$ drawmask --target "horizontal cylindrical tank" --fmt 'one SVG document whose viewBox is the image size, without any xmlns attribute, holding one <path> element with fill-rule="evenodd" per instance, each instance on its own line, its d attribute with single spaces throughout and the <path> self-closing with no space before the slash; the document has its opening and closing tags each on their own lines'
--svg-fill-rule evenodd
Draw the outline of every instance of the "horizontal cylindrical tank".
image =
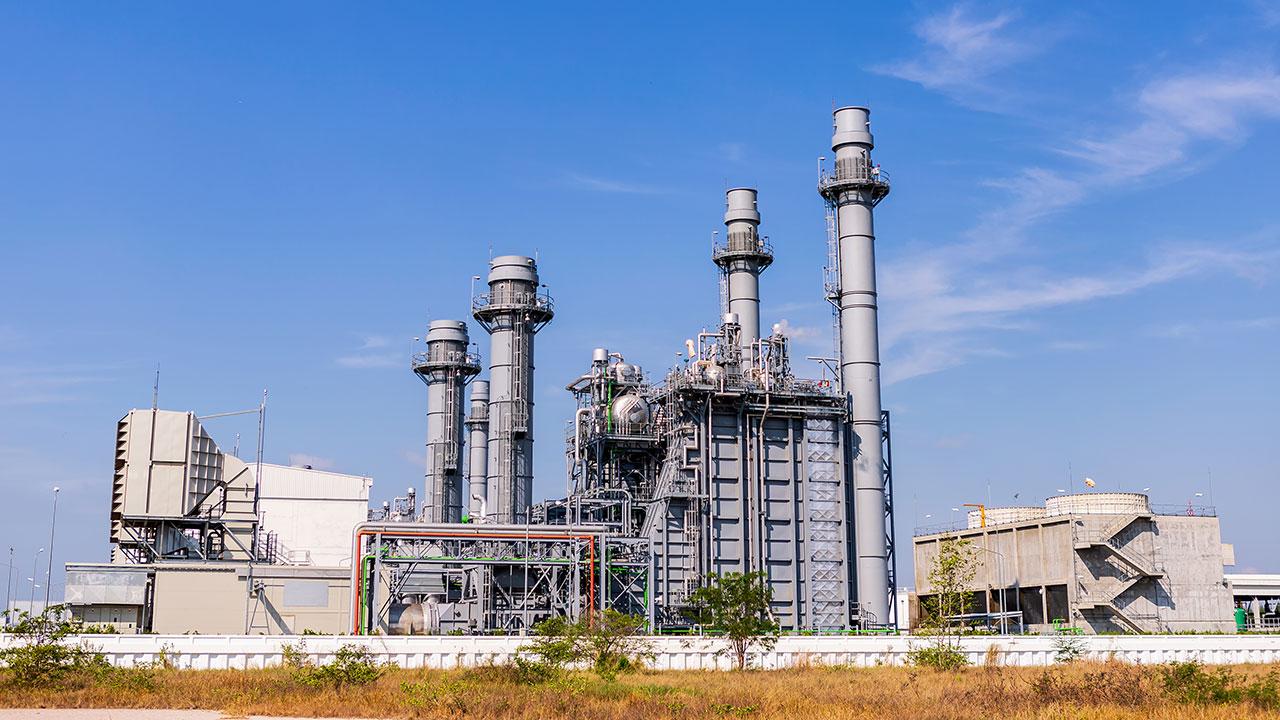
<svg viewBox="0 0 1280 720">
<path fill-rule="evenodd" d="M 987 526 L 1009 523 L 1013 523 L 1046 517 L 1046 508 L 1042 506 L 1017 506 L 1015 507 L 994 507 L 985 509 L 985 521 Z M 983 512 L 979 510 L 970 510 L 967 514 L 967 527 L 971 529 L 981 527 Z"/>
<path fill-rule="evenodd" d="M 1063 495 L 1049 498 L 1045 502 L 1047 516 L 1055 516 L 1073 514 L 1147 514 L 1151 512 L 1148 496 L 1142 493 L 1107 492 L 1109 493 L 1087 493 Z"/>
</svg>

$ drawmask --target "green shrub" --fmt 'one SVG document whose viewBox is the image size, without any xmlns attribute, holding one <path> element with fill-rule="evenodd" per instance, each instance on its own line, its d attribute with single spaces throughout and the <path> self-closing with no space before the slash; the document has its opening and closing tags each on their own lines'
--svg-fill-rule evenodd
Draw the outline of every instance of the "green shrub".
<svg viewBox="0 0 1280 720">
<path fill-rule="evenodd" d="M 1054 659 L 1055 663 L 1067 664 L 1077 661 L 1085 655 L 1085 641 L 1081 636 L 1068 634 L 1054 636 L 1053 645 L 1055 650 Z"/>
<path fill-rule="evenodd" d="M 295 676 L 302 684 L 312 687 L 325 687 L 337 690 L 350 686 L 361 686 L 371 684 L 380 678 L 390 666 L 377 663 L 368 649 L 354 644 L 345 644 L 339 648 L 333 661 L 324 665 L 314 666 L 309 663 L 295 668 Z"/>
<path fill-rule="evenodd" d="M 1229 668 L 1220 668 L 1210 671 L 1197 662 L 1174 662 L 1161 668 L 1164 689 L 1167 695 L 1182 703 L 1201 705 L 1247 703 L 1264 710 L 1280 710 L 1280 677 L 1274 669 L 1262 678 L 1250 681 L 1237 675 Z"/>
<path fill-rule="evenodd" d="M 8 682 L 24 686 L 53 686 L 82 675 L 92 678 L 106 675 L 111 667 L 102 655 L 86 644 L 75 644 L 69 639 L 80 631 L 80 622 L 64 619 L 65 605 L 49 606 L 37 616 L 23 611 L 17 615 L 17 622 L 8 631 L 17 638 L 17 643 L 0 650 L 0 661 L 8 670 Z"/>
<path fill-rule="evenodd" d="M 473 684 L 465 678 L 447 678 L 435 682 L 402 682 L 400 688 L 406 706 L 415 709 L 441 709 L 464 716 L 468 710 L 467 698 L 472 694 Z"/>
<path fill-rule="evenodd" d="M 640 636 L 645 626 L 645 618 L 625 614 L 610 609 L 599 614 L 570 621 L 563 617 L 552 618 L 535 625 L 533 641 L 519 649 L 535 656 L 538 662 L 550 670 L 561 671 L 572 665 L 586 665 L 601 678 L 611 681 L 619 674 L 633 670 L 650 654 L 648 641 Z"/>
<path fill-rule="evenodd" d="M 952 671 L 968 666 L 970 662 L 966 654 L 954 645 L 946 642 L 932 642 L 926 645 L 912 648 L 907 652 L 907 663 L 919 667 L 924 667 L 942 671 Z"/>
</svg>

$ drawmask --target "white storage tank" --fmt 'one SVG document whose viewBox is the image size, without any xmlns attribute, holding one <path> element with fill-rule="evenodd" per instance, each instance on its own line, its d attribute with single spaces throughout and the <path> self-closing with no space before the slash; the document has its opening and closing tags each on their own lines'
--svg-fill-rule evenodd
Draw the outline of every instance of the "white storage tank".
<svg viewBox="0 0 1280 720">
<path fill-rule="evenodd" d="M 1142 493 L 1102 492 L 1104 493 L 1086 493 L 1055 496 L 1047 499 L 1045 505 L 1048 517 L 1072 514 L 1150 514 L 1150 506 L 1148 496 Z"/>
<path fill-rule="evenodd" d="M 985 509 L 985 521 L 987 526 L 1020 522 L 1046 517 L 1047 512 L 1044 506 L 1010 506 L 1008 507 L 990 507 Z M 967 525 L 969 529 L 982 527 L 982 510 L 970 510 L 967 514 Z"/>
</svg>

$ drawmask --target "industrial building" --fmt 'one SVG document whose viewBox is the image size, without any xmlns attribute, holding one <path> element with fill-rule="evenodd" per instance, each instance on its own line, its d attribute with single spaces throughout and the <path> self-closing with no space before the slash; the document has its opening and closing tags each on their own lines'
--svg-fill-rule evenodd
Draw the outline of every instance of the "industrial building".
<svg viewBox="0 0 1280 720">
<path fill-rule="evenodd" d="M 371 478 L 243 460 L 219 447 L 194 413 L 151 409 L 132 410 L 118 423 L 110 521 L 111 563 L 67 563 L 65 599 L 74 616 L 90 624 L 111 625 L 121 632 L 286 633 L 343 631 L 348 619 L 351 532 L 367 518 Z"/>
<path fill-rule="evenodd" d="M 917 598 L 924 603 L 935 591 L 928 578 L 941 542 L 966 539 L 977 554 L 978 570 L 972 586 L 975 592 L 971 614 L 1018 624 L 1035 633 L 1068 623 L 1087 632 L 1234 632 L 1232 593 L 1224 576 L 1224 567 L 1234 564 L 1232 547 L 1222 544 L 1218 518 L 1202 507 L 1154 509 L 1145 494 L 1100 492 L 1050 497 L 1043 506 L 983 508 L 969 512 L 967 529 L 919 534 L 914 539 L 914 561 Z"/>
</svg>

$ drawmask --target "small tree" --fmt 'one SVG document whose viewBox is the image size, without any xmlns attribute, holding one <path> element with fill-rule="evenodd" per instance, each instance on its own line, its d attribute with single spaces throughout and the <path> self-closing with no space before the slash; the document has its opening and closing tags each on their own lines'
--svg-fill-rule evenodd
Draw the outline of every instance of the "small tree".
<svg viewBox="0 0 1280 720">
<path fill-rule="evenodd" d="M 690 595 L 690 617 L 707 631 L 725 636 L 738 670 L 745 669 L 749 650 L 753 647 L 768 650 L 775 645 L 781 628 L 771 617 L 770 610 L 772 591 L 763 572 L 735 573 L 720 575 L 714 573 L 707 575 L 707 583 Z"/>
<path fill-rule="evenodd" d="M 979 567 L 977 550 L 969 540 L 951 538 L 942 541 L 929 569 L 928 578 L 932 593 L 922 603 L 921 631 L 935 637 L 928 647 L 914 649 L 908 654 L 911 663 L 943 669 L 953 669 L 969 663 L 959 648 L 958 637 L 962 628 L 956 624 L 954 618 L 965 613 L 970 606 L 972 595 L 970 588 Z"/>
<path fill-rule="evenodd" d="M 645 618 L 608 609 L 601 613 L 571 621 L 561 617 L 550 618 L 534 627 L 534 640 L 522 649 L 538 657 L 540 662 L 552 669 L 559 670 L 570 664 L 583 663 L 589 665 L 593 672 L 607 680 L 613 680 L 619 673 L 628 671 L 644 658 L 651 654 L 648 643 L 641 635 L 645 627 Z"/>
</svg>

